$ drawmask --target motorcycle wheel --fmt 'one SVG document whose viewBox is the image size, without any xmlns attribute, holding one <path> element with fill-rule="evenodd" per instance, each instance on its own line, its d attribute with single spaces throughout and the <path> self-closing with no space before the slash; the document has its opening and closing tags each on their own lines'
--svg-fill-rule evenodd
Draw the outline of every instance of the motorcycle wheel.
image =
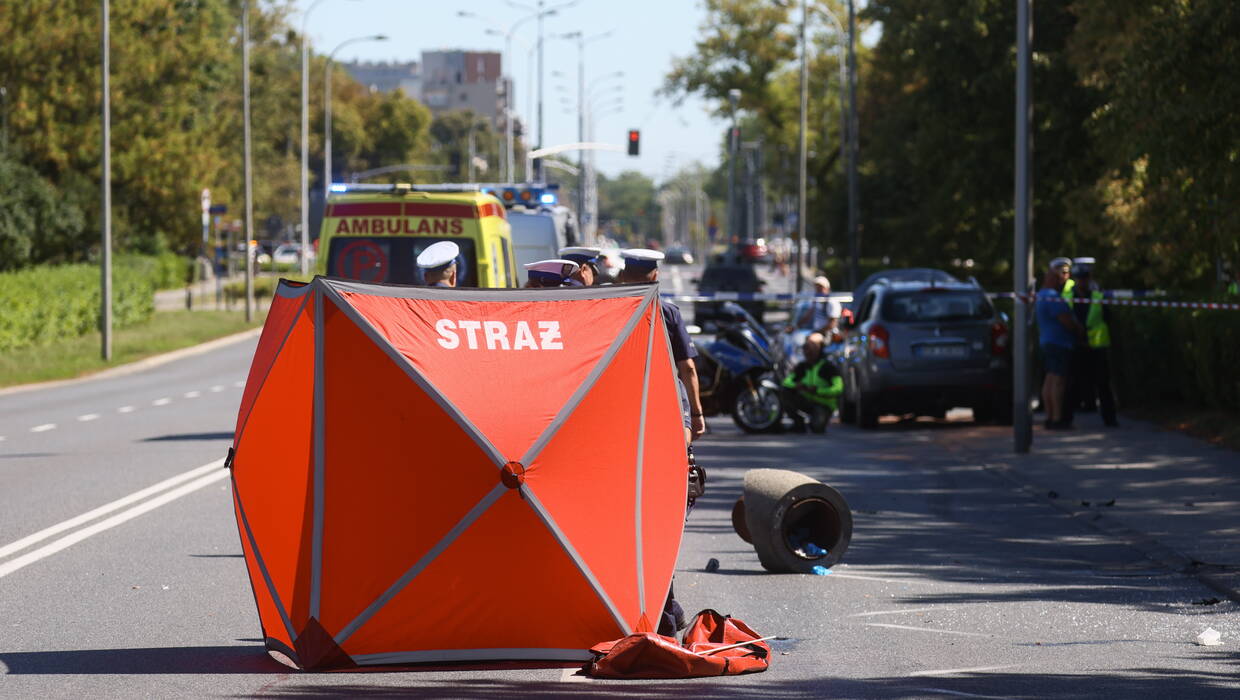
<svg viewBox="0 0 1240 700">
<path fill-rule="evenodd" d="M 778 392 L 770 388 L 758 385 L 753 392 L 745 391 L 739 392 L 733 403 L 732 416 L 736 425 L 746 433 L 759 433 L 771 431 L 779 425 L 782 417 L 782 404 Z"/>
</svg>

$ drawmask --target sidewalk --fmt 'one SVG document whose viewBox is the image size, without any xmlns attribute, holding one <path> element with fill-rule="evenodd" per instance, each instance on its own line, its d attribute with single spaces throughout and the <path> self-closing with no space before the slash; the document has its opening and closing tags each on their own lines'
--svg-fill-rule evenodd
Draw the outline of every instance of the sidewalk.
<svg viewBox="0 0 1240 700">
<path fill-rule="evenodd" d="M 1142 422 L 1122 419 L 1119 429 L 1104 429 L 1096 414 L 1077 415 L 1077 430 L 1049 432 L 1035 425 L 1033 446 L 1027 455 L 1014 454 L 1011 430 L 975 429 L 957 439 L 947 435 L 936 439 L 947 449 L 1000 474 L 1023 489 L 1100 532 L 1128 541 L 1160 565 L 1194 576 L 1233 601 L 1240 602 L 1240 453 Z"/>
<path fill-rule="evenodd" d="M 244 310 L 244 301 L 236 299 L 228 300 L 224 294 L 223 287 L 231 283 L 245 281 L 241 275 L 230 278 L 214 278 L 197 282 L 184 288 L 161 290 L 155 293 L 154 305 L 156 311 L 197 310 Z M 256 299 L 256 310 L 263 310 L 269 305 L 270 299 Z"/>
</svg>

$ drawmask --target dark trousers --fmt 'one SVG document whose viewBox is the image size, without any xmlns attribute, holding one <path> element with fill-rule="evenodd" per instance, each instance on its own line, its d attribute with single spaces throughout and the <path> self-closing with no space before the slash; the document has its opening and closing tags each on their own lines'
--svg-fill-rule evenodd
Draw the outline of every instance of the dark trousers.
<svg viewBox="0 0 1240 700">
<path fill-rule="evenodd" d="M 1084 402 L 1096 399 L 1098 410 L 1105 424 L 1111 425 L 1116 423 L 1116 408 L 1110 380 L 1109 348 L 1085 348 L 1075 350 L 1064 404 L 1064 420 L 1071 423 L 1075 410 Z"/>
<path fill-rule="evenodd" d="M 781 387 L 781 394 L 782 404 L 786 414 L 795 422 L 805 420 L 799 415 L 803 413 L 808 416 L 812 416 L 816 407 L 822 406 L 801 394 L 798 390 L 786 387 Z"/>
</svg>

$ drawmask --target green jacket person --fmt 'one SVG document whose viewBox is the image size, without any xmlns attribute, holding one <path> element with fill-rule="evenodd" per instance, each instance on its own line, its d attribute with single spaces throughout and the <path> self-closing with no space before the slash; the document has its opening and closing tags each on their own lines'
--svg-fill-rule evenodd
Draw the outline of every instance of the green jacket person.
<svg viewBox="0 0 1240 700">
<path fill-rule="evenodd" d="M 816 433 L 824 433 L 832 413 L 837 409 L 838 398 L 843 392 L 842 378 L 835 367 L 821 352 L 824 337 L 816 332 L 808 338 L 804 346 L 805 360 L 797 364 L 782 382 L 782 392 L 785 411 L 793 419 L 793 431 L 801 432 L 805 431 L 805 423 L 800 414 L 804 413 L 810 415 L 810 429 Z"/>
</svg>

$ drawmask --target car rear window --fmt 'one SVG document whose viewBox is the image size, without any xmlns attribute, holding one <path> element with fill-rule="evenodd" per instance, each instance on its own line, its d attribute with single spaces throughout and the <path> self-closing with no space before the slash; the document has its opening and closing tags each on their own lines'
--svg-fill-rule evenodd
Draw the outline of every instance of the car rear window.
<svg viewBox="0 0 1240 700">
<path fill-rule="evenodd" d="M 759 291 L 759 279 L 751 266 L 728 266 L 726 267 L 709 267 L 704 270 L 699 286 L 699 290 L 732 291 Z"/>
<path fill-rule="evenodd" d="M 425 281 L 416 263 L 417 256 L 429 246 L 442 240 L 450 240 L 459 246 L 457 287 L 473 287 L 478 285 L 477 263 L 473 240 L 464 238 L 406 237 L 336 237 L 331 240 L 327 269 L 328 275 L 368 282 L 422 285 Z"/>
<path fill-rule="evenodd" d="M 984 320 L 993 316 L 993 310 L 985 294 L 979 291 L 948 291 L 928 290 L 912 292 L 898 292 L 887 295 L 882 302 L 882 317 L 888 321 L 897 322 Z"/>
</svg>

